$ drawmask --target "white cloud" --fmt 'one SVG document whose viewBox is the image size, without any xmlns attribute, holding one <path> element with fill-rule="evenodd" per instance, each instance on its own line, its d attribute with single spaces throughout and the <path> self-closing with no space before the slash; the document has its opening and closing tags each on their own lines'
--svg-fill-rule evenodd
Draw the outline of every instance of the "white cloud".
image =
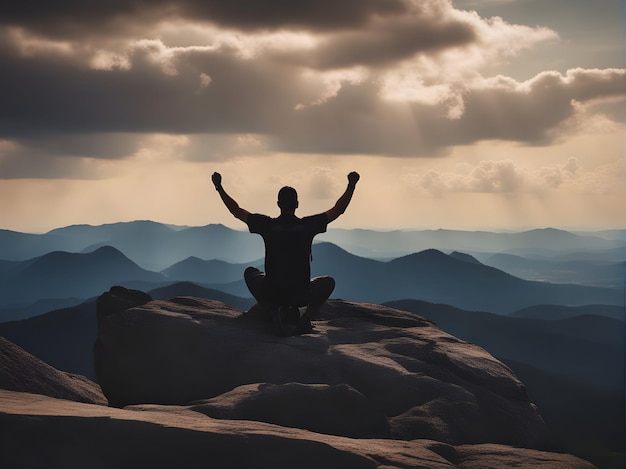
<svg viewBox="0 0 626 469">
<path fill-rule="evenodd" d="M 617 194 L 625 189 L 626 164 L 618 160 L 586 168 L 582 167 L 577 158 L 569 157 L 564 163 L 542 166 L 536 169 L 530 169 L 510 160 L 483 160 L 476 164 L 460 163 L 454 169 L 446 171 L 430 169 L 419 173 L 413 172 L 404 175 L 401 180 L 419 194 L 441 197 L 457 193 L 477 193 L 510 195 L 533 194 L 546 194 L 550 192 L 575 193 L 580 195 L 591 194 Z"/>
<path fill-rule="evenodd" d="M 454 171 L 444 172 L 430 170 L 422 175 L 407 175 L 404 180 L 411 181 L 414 186 L 433 195 L 440 196 L 446 193 L 457 192 L 498 193 L 512 193 L 517 191 L 525 185 L 527 177 L 524 171 L 518 167 L 511 160 L 493 161 L 482 161 L 474 166 L 467 164 L 458 164 Z"/>
<path fill-rule="evenodd" d="M 547 187 L 557 188 L 563 184 L 564 182 L 575 178 L 577 172 L 580 167 L 576 158 L 570 157 L 563 165 L 545 166 L 539 170 L 539 176 L 538 180 Z"/>
</svg>

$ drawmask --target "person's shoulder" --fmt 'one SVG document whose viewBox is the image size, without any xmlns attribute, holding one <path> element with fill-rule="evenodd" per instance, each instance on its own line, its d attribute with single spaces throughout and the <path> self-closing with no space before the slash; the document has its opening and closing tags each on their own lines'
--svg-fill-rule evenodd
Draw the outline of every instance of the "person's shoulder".
<svg viewBox="0 0 626 469">
<path fill-rule="evenodd" d="M 326 212 L 316 214 L 307 216 L 302 218 L 303 220 L 306 219 L 316 219 L 325 218 L 326 216 Z"/>
<path fill-rule="evenodd" d="M 246 220 L 246 224 L 251 228 L 264 226 L 272 222 L 273 219 L 266 215 L 257 213 L 249 214 Z"/>
<path fill-rule="evenodd" d="M 248 219 L 252 218 L 254 220 L 272 220 L 272 218 L 266 215 L 257 213 L 252 213 L 248 215 Z"/>
<path fill-rule="evenodd" d="M 307 223 L 317 224 L 322 223 L 326 224 L 329 221 L 325 212 L 322 213 L 320 213 L 313 215 L 308 216 L 301 218 L 302 222 Z"/>
</svg>

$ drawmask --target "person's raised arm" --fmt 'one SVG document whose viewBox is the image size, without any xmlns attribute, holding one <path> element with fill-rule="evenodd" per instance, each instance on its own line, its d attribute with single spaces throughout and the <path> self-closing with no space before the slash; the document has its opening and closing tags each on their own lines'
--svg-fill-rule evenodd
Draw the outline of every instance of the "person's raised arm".
<svg viewBox="0 0 626 469">
<path fill-rule="evenodd" d="M 225 191 L 222 186 L 222 177 L 220 173 L 214 172 L 212 176 L 212 181 L 223 202 L 232 215 L 236 218 L 246 223 L 248 216 L 250 213 L 246 210 L 241 208 L 237 202 L 231 197 Z"/>
<path fill-rule="evenodd" d="M 327 217 L 327 222 L 329 223 L 335 220 L 344 213 L 348 206 L 352 198 L 356 185 L 359 180 L 360 176 L 357 172 L 352 172 L 348 174 L 348 185 L 344 193 L 337 201 L 333 208 L 325 212 Z"/>
</svg>

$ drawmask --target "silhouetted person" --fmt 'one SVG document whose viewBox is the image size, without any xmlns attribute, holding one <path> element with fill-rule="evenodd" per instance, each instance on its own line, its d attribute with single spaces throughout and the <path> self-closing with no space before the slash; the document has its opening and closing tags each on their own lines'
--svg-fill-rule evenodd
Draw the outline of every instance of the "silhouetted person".
<svg viewBox="0 0 626 469">
<path fill-rule="evenodd" d="M 297 191 L 288 185 L 280 189 L 277 202 L 281 213 L 276 219 L 260 214 L 252 214 L 243 208 L 222 188 L 222 176 L 218 173 L 212 174 L 212 180 L 225 205 L 234 216 L 247 224 L 250 232 L 260 234 L 263 238 L 265 246 L 265 273 L 251 266 L 246 269 L 244 276 L 248 288 L 258 303 L 270 311 L 278 335 L 286 335 L 282 322 L 290 320 L 297 324 L 296 333 L 306 333 L 311 331 L 312 327 L 310 320 L 315 317 L 320 308 L 334 290 L 335 282 L 333 278 L 328 276 L 310 278 L 310 265 L 312 241 L 317 234 L 325 232 L 329 223 L 337 219 L 347 209 L 360 176 L 355 171 L 348 174 L 348 184 L 346 190 L 330 210 L 316 215 L 300 218 L 295 215 L 298 204 Z M 296 307 L 307 306 L 301 318 L 300 312 Z"/>
</svg>

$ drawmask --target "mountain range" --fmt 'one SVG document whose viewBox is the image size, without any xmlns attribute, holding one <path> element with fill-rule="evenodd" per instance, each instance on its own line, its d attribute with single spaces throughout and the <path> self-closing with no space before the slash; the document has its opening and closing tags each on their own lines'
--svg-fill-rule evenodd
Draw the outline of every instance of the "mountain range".
<svg viewBox="0 0 626 469">
<path fill-rule="evenodd" d="M 446 251 L 460 251 L 474 253 L 509 253 L 521 255 L 557 255 L 575 252 L 588 253 L 613 249 L 622 249 L 622 257 L 626 243 L 626 231 L 618 230 L 603 232 L 577 233 L 551 228 L 545 228 L 516 232 L 461 231 L 444 229 L 413 231 L 408 230 L 380 231 L 357 229 L 348 230 L 340 229 L 331 229 L 326 233 L 319 236 L 320 240 L 336 244 L 353 253 L 366 257 L 388 259 L 431 248 Z"/>
<path fill-rule="evenodd" d="M 624 274 L 626 270 L 626 262 L 616 262 L 615 259 L 626 258 L 626 254 L 621 248 L 609 250 L 610 260 L 603 260 L 599 254 L 596 258 L 588 259 L 574 259 L 570 260 L 561 256 L 548 258 L 535 256 L 528 258 L 511 254 L 503 253 L 477 256 L 484 264 L 494 267 L 524 279 L 550 282 L 580 284 L 613 288 L 624 287 Z"/>
<path fill-rule="evenodd" d="M 470 310 L 481 310 L 504 314 L 523 308 L 538 304 L 584 305 L 591 304 L 623 305 L 623 290 L 617 289 L 560 284 L 524 280 L 483 264 L 471 256 L 461 253 L 448 254 L 432 249 L 408 255 L 385 262 L 356 256 L 330 243 L 318 243 L 313 246 L 311 269 L 312 276 L 332 274 L 337 285 L 332 297 L 375 303 L 411 298 L 437 303 L 443 303 Z M 245 296 L 247 291 L 243 280 L 236 281 L 229 277 L 232 282 L 227 284 L 210 284 L 212 288 L 220 289 L 235 295 Z M 206 264 L 207 272 L 211 265 Z"/>
<path fill-rule="evenodd" d="M 9 260 L 25 260 L 55 251 L 62 251 L 78 253 L 89 252 L 103 246 L 111 246 L 121 251 L 141 267 L 153 271 L 159 271 L 179 261 L 191 256 L 197 256 L 204 259 L 220 259 L 232 262 L 242 262 L 263 256 L 263 245 L 261 240 L 242 231 L 233 230 L 221 225 L 214 224 L 201 227 L 175 227 L 150 221 L 136 221 L 97 226 L 85 225 L 74 225 L 53 230 L 44 234 L 31 234 L 0 230 L 0 259 Z"/>
<path fill-rule="evenodd" d="M 312 276 L 332 274 L 337 284 L 333 297 L 347 298 L 362 302 L 379 303 L 403 299 L 415 299 L 437 303 L 443 303 L 469 310 L 480 310 L 503 314 L 538 304 L 552 304 L 581 306 L 590 304 L 623 305 L 623 292 L 618 289 L 527 281 L 483 264 L 470 255 L 456 252 L 449 255 L 437 250 L 431 249 L 387 261 L 381 261 L 356 256 L 330 243 L 318 243 L 312 248 Z M 56 301 L 58 306 L 70 306 L 99 294 L 116 284 L 144 290 L 150 290 L 181 281 L 189 281 L 239 297 L 251 297 L 242 279 L 246 264 L 233 264 L 216 260 L 204 261 L 192 256 L 160 272 L 152 272 L 141 268 L 114 247 L 105 246 L 88 253 L 53 252 L 25 261 L 6 261 L 0 264 L 0 308 L 2 321 L 18 319 L 33 315 L 31 307 L 40 308 L 43 301 Z M 251 264 L 262 267 L 262 260 L 258 259 Z"/>
<path fill-rule="evenodd" d="M 143 268 L 155 271 L 160 271 L 188 257 L 223 260 L 232 263 L 245 263 L 263 256 L 263 244 L 260 236 L 248 234 L 243 223 L 241 230 L 233 230 L 217 223 L 199 227 L 184 227 L 168 225 L 151 221 L 134 221 L 93 226 L 89 225 L 74 225 L 52 230 L 43 234 L 22 233 L 0 229 L 0 260 L 27 260 L 53 251 L 88 252 L 105 245 L 115 247 Z M 550 228 L 530 230 L 516 233 L 499 233 L 480 231 L 433 230 L 411 231 L 379 231 L 359 229 L 348 230 L 332 228 L 317 237 L 319 241 L 333 243 L 354 254 L 364 257 L 382 259 L 390 259 L 432 248 L 447 252 L 458 251 L 473 253 L 508 253 L 525 256 L 534 255 L 554 256 L 577 253 L 583 256 L 604 256 L 603 252 L 614 251 L 608 261 L 626 259 L 626 230 L 617 230 L 602 232 L 576 233 Z"/>
<path fill-rule="evenodd" d="M 22 262 L 15 261 L 5 262 L 0 266 L 0 307 L 25 305 L 41 299 L 87 298 L 98 295 L 118 282 L 124 284 L 130 281 L 143 281 L 156 283 L 165 281 L 166 277 L 162 274 L 145 270 L 141 268 L 116 249 L 108 245 L 85 254 L 72 253 L 56 251 Z"/>
</svg>

